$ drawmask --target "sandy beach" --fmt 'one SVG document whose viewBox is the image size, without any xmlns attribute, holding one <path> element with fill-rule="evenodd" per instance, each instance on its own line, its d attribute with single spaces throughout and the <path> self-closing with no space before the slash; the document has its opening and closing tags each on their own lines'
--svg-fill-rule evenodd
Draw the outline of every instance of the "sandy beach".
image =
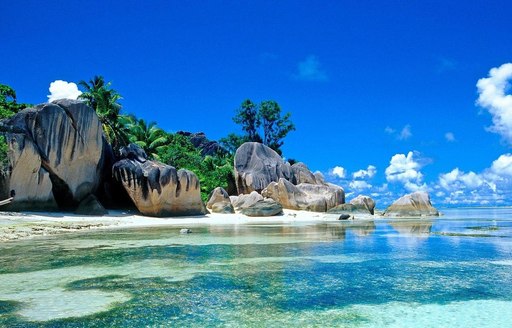
<svg viewBox="0 0 512 328">
<path fill-rule="evenodd" d="M 324 213 L 289 210 L 284 210 L 284 214 L 279 216 L 265 217 L 249 217 L 239 213 L 231 214 L 208 214 L 204 216 L 161 218 L 149 217 L 123 211 L 109 211 L 109 214 L 101 217 L 95 216 L 84 216 L 67 213 L 51 212 L 0 212 L 0 242 L 20 240 L 69 232 L 84 231 L 95 229 L 115 229 L 145 227 L 172 226 L 183 228 L 201 225 L 226 225 L 271 223 L 275 224 L 284 223 L 313 223 L 337 221 L 338 216 Z M 372 216 L 363 217 L 358 218 L 371 220 Z"/>
</svg>

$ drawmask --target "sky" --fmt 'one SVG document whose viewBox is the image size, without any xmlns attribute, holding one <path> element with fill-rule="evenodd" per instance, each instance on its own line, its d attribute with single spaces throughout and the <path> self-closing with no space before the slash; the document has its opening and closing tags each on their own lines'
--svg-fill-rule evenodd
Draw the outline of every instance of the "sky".
<svg viewBox="0 0 512 328">
<path fill-rule="evenodd" d="M 445 1 L 412 0 L 408 1 L 143 1 L 14 1 L 0 0 L 0 82 L 15 88 L 19 102 L 41 103 L 57 97 L 75 97 L 79 92 L 74 84 L 101 74 L 122 96 L 123 111 L 156 123 L 167 131 L 203 131 L 212 141 L 241 130 L 231 119 L 244 99 L 277 101 L 284 112 L 289 112 L 296 127 L 285 139 L 283 155 L 306 163 L 311 170 L 322 172 L 328 181 L 344 186 L 348 200 L 360 194 L 370 195 L 377 200 L 377 207 L 388 205 L 398 196 L 418 190 L 428 191 L 434 204 L 460 206 L 512 205 L 512 98 L 509 84 L 512 78 L 512 45 L 512 1 Z"/>
</svg>

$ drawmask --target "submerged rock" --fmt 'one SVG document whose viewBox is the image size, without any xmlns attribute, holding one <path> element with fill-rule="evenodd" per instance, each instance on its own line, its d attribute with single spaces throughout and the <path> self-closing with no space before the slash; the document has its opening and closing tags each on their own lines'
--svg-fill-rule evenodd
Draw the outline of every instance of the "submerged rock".
<svg viewBox="0 0 512 328">
<path fill-rule="evenodd" d="M 80 101 L 63 99 L 25 109 L 0 124 L 1 134 L 5 136 L 9 147 L 9 171 L 0 188 L 0 195 L 2 199 L 13 190 L 16 194 L 15 201 L 3 208 L 7 210 L 75 210 L 82 200 L 95 193 L 101 181 L 103 168 L 105 143 L 101 124 L 94 110 Z"/>
<path fill-rule="evenodd" d="M 401 197 L 385 210 L 384 216 L 393 217 L 410 217 L 433 216 L 439 216 L 438 210 L 433 207 L 430 200 L 429 194 L 425 192 L 416 192 Z"/>
<path fill-rule="evenodd" d="M 115 180 L 122 184 L 139 211 L 144 215 L 160 217 L 166 217 L 188 215 L 201 215 L 207 212 L 201 199 L 199 181 L 197 177 L 193 172 L 185 170 L 177 170 L 171 166 L 149 160 L 145 154 L 138 146 L 132 145 L 131 148 L 124 149 L 120 152 L 127 157 L 115 163 L 113 167 L 113 173 Z"/>
<path fill-rule="evenodd" d="M 271 199 L 264 199 L 257 202 L 245 208 L 241 212 L 242 214 L 253 217 L 264 217 L 280 215 L 283 213 L 283 208 L 280 204 L 275 201 Z"/>
</svg>

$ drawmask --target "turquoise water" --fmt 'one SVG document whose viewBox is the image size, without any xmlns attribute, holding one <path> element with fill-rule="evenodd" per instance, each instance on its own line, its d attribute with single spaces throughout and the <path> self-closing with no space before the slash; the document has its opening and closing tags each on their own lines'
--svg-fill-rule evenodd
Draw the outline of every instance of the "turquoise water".
<svg viewBox="0 0 512 328">
<path fill-rule="evenodd" d="M 163 228 L 81 232 L 24 241 L 0 243 L 0 327 L 199 327 L 212 326 L 235 327 L 285 327 L 289 326 L 328 327 L 508 327 L 512 321 L 512 209 L 448 209 L 442 218 L 430 220 L 380 220 L 360 222 L 334 222 L 327 224 L 285 224 L 218 226 L 192 226 L 193 234 L 179 235 L 179 228 Z"/>
</svg>

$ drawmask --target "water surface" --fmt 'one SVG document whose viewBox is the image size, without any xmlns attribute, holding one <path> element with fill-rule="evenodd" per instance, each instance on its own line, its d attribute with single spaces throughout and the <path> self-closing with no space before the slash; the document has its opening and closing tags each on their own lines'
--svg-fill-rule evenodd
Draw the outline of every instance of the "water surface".
<svg viewBox="0 0 512 328">
<path fill-rule="evenodd" d="M 219 226 L 193 226 L 191 235 L 179 235 L 180 227 L 83 232 L 0 244 L 0 327 L 123 327 L 139 326 L 160 327 L 178 326 L 189 327 L 219 326 L 279 327 L 296 325 L 327 327 L 506 327 L 512 322 L 512 209 L 448 209 L 442 218 L 415 220 L 383 220 L 348 222 Z"/>
</svg>

